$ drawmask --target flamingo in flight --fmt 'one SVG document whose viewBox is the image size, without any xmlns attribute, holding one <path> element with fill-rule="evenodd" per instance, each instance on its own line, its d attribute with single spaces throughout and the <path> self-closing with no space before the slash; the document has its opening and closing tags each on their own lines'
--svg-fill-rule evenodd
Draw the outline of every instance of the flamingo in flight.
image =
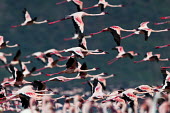
<svg viewBox="0 0 170 113">
<path fill-rule="evenodd" d="M 168 58 L 162 59 L 160 58 L 160 54 L 153 54 L 153 52 L 147 52 L 144 58 L 143 59 L 143 60 L 138 61 L 134 61 L 134 63 L 137 63 L 147 61 L 158 61 L 156 62 L 161 61 L 169 61 L 170 59 Z"/>
<path fill-rule="evenodd" d="M 162 32 L 169 31 L 170 29 L 156 30 L 154 30 L 150 28 L 148 28 L 147 23 L 148 25 L 149 21 L 145 22 L 142 22 L 138 28 L 137 28 L 135 32 L 126 36 L 121 38 L 122 39 L 129 37 L 136 34 L 144 34 L 145 36 L 145 40 L 146 42 L 151 34 L 151 32 Z"/>
<path fill-rule="evenodd" d="M 91 38 L 93 36 L 91 35 L 84 35 L 84 33 L 75 33 L 73 37 L 68 38 L 64 38 L 65 41 L 78 39 L 87 38 Z"/>
<path fill-rule="evenodd" d="M 125 5 L 112 5 L 107 2 L 104 0 L 99 0 L 98 4 L 95 5 L 91 7 L 85 8 L 82 9 L 88 9 L 97 7 L 101 7 L 101 11 L 103 12 L 106 7 L 123 7 Z"/>
<path fill-rule="evenodd" d="M 51 74 L 46 74 L 46 76 L 51 76 L 57 74 L 67 73 L 70 74 L 79 72 L 83 72 L 94 71 L 98 69 L 99 68 L 95 68 L 84 70 L 82 70 L 81 67 L 82 65 L 78 62 L 77 61 L 75 58 L 69 58 L 66 64 L 66 69 L 60 72 Z"/>
<path fill-rule="evenodd" d="M 159 25 L 163 24 L 170 23 L 170 21 L 164 21 L 166 22 L 154 23 L 155 25 Z M 170 19 L 170 16 L 166 16 L 168 17 L 160 17 L 160 19 Z"/>
<path fill-rule="evenodd" d="M 55 60 L 50 56 L 52 55 L 47 55 L 47 59 L 48 61 L 47 65 L 42 68 L 36 70 L 36 71 L 40 71 L 48 68 L 61 67 L 66 67 L 66 65 L 61 65 L 57 64 L 59 60 L 57 60 L 59 59 Z"/>
<path fill-rule="evenodd" d="M 7 54 L 2 52 L 0 52 L 0 60 L 5 64 L 7 64 L 7 61 L 6 56 L 12 56 L 12 53 Z"/>
<path fill-rule="evenodd" d="M 170 72 L 165 69 L 169 68 L 170 68 L 170 67 L 161 67 L 161 72 L 163 76 L 163 84 L 162 89 L 167 92 L 170 92 Z"/>
<path fill-rule="evenodd" d="M 20 45 L 18 44 L 12 45 L 8 45 L 9 41 L 4 41 L 4 37 L 2 36 L 0 36 L 0 49 L 9 48 L 18 47 Z"/>
<path fill-rule="evenodd" d="M 168 45 L 158 46 L 154 47 L 157 49 L 166 47 L 170 46 L 170 44 L 166 44 Z"/>
<path fill-rule="evenodd" d="M 113 26 L 106 28 L 101 30 L 101 31 L 94 33 L 89 34 L 92 35 L 92 36 L 103 32 L 109 31 L 113 36 L 114 38 L 115 43 L 116 41 L 117 46 L 120 46 L 121 38 L 121 31 L 131 32 L 135 32 L 137 30 L 128 30 L 124 29 L 119 26 Z"/>
<path fill-rule="evenodd" d="M 33 56 L 44 63 L 46 63 L 46 58 L 44 53 L 42 52 L 36 52 L 34 53 L 33 53 L 30 55 L 25 56 L 25 58 L 31 58 L 29 57 Z"/>
<path fill-rule="evenodd" d="M 135 51 L 131 51 L 125 52 L 122 46 L 118 46 L 114 48 L 113 49 L 113 50 L 117 50 L 118 51 L 118 55 L 116 56 L 117 57 L 109 61 L 108 62 L 109 65 L 121 58 L 130 57 L 131 59 L 135 56 L 139 55 L 140 54 L 133 52 Z"/>
<path fill-rule="evenodd" d="M 81 11 L 82 12 L 77 12 L 67 16 L 67 17 L 64 18 L 53 22 L 49 22 L 48 24 L 52 24 L 68 19 L 72 19 L 73 21 L 76 32 L 76 34 L 83 33 L 84 31 L 84 27 L 83 16 L 99 16 L 107 14 L 108 13 L 104 12 L 97 14 L 91 14 Z"/>
<path fill-rule="evenodd" d="M 79 0 L 67 0 L 60 2 L 56 3 L 56 5 L 57 5 L 67 2 L 71 2 L 75 4 L 77 8 L 77 10 L 78 12 L 83 10 L 83 2 Z"/>
<path fill-rule="evenodd" d="M 10 27 L 14 28 L 22 26 L 30 25 L 34 24 L 38 24 L 47 23 L 48 21 L 49 20 L 39 21 L 40 22 L 36 21 L 37 19 L 37 17 L 31 18 L 31 17 L 26 8 L 25 7 L 23 11 L 24 17 L 24 19 L 25 21 L 19 25 L 12 26 Z"/>
</svg>

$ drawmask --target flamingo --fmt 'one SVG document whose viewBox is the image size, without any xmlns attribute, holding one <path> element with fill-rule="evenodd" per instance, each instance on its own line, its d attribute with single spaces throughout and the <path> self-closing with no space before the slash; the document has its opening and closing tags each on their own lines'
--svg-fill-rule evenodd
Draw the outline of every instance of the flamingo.
<svg viewBox="0 0 170 113">
<path fill-rule="evenodd" d="M 53 48 L 48 50 L 47 50 L 42 53 L 46 55 L 49 54 L 53 54 L 59 57 L 59 58 L 63 57 L 60 53 L 59 55 L 59 50 L 57 50 Z"/>
<path fill-rule="evenodd" d="M 7 64 L 7 61 L 6 56 L 12 56 L 12 53 L 7 54 L 2 52 L 0 52 L 0 60 L 5 64 Z"/>
<path fill-rule="evenodd" d="M 148 28 L 147 23 L 148 25 L 149 21 L 145 22 L 142 22 L 138 28 L 137 28 L 135 32 L 131 34 L 121 38 L 122 39 L 129 37 L 136 34 L 144 34 L 145 36 L 145 40 L 146 42 L 151 34 L 151 32 L 162 32 L 169 31 L 170 29 L 156 30 L 154 30 L 150 28 Z"/>
<path fill-rule="evenodd" d="M 96 86 L 95 88 L 94 86 L 94 91 L 92 95 L 93 96 L 91 96 L 86 100 L 93 101 L 97 101 L 103 99 L 105 99 L 103 98 L 107 95 L 103 92 L 103 90 L 102 86 L 100 82 L 98 82 Z"/>
<path fill-rule="evenodd" d="M 117 57 L 109 61 L 108 62 L 109 65 L 121 58 L 130 57 L 131 59 L 135 56 L 139 55 L 139 53 L 134 53 L 136 52 L 132 51 L 125 52 L 122 46 L 115 46 L 117 47 L 113 48 L 113 50 L 117 50 L 118 51 L 118 55 L 116 56 Z"/>
<path fill-rule="evenodd" d="M 170 92 L 170 89 L 169 91 L 170 87 L 170 72 L 165 69 L 168 69 L 170 67 L 161 67 L 161 72 L 163 76 L 163 85 L 161 89 L 166 92 Z"/>
<path fill-rule="evenodd" d="M 97 7 L 101 7 L 101 11 L 103 12 L 106 7 L 123 7 L 125 5 L 112 5 L 107 2 L 104 0 L 99 0 L 98 4 L 95 5 L 91 7 L 85 8 L 82 9 L 88 9 Z"/>
<path fill-rule="evenodd" d="M 170 46 L 170 44 L 166 44 L 168 45 L 158 46 L 154 47 L 157 49 L 166 47 Z"/>
<path fill-rule="evenodd" d="M 135 30 L 127 30 L 122 28 L 118 26 L 113 26 L 106 28 L 101 30 L 101 31 L 94 33 L 89 34 L 92 35 L 92 36 L 100 33 L 108 31 L 113 35 L 114 39 L 115 43 L 116 41 L 117 46 L 120 46 L 121 38 L 121 31 L 132 32 L 137 31 Z"/>
<path fill-rule="evenodd" d="M 41 81 L 44 83 L 49 81 L 53 81 L 66 82 L 71 81 L 77 79 L 78 79 L 78 77 L 74 77 L 70 78 L 62 76 L 56 76 L 58 77 L 54 77 L 44 81 Z"/>
<path fill-rule="evenodd" d="M 51 74 L 46 74 L 46 76 L 51 76 L 57 74 L 67 73 L 70 74 L 79 72 L 83 72 L 94 71 L 98 69 L 99 68 L 94 68 L 86 70 L 79 69 L 81 68 L 81 64 L 78 62 L 77 61 L 75 58 L 69 58 L 66 64 L 66 69 L 60 72 Z"/>
<path fill-rule="evenodd" d="M 49 21 L 47 20 L 46 20 L 38 22 L 36 21 L 37 19 L 37 17 L 35 17 L 32 19 L 26 8 L 24 8 L 23 13 L 24 13 L 24 17 L 25 21 L 19 25 L 12 26 L 10 27 L 14 28 L 22 26 L 30 25 L 35 24 L 39 24 L 46 23 Z"/>
<path fill-rule="evenodd" d="M 164 22 L 154 23 L 155 25 L 159 25 L 163 24 L 170 23 L 170 21 L 166 21 Z M 166 16 L 168 17 L 160 17 L 160 19 L 170 19 L 170 16 Z"/>
<path fill-rule="evenodd" d="M 147 61 L 158 61 L 156 62 L 161 61 L 169 61 L 170 59 L 168 58 L 162 59 L 160 58 L 160 54 L 153 54 L 153 52 L 147 52 L 145 56 L 146 57 L 142 59 L 144 60 L 136 61 L 133 62 L 136 63 Z"/>
<path fill-rule="evenodd" d="M 20 60 L 20 64 L 22 71 L 22 75 L 23 73 L 24 77 L 33 76 L 41 75 L 42 73 L 43 72 L 36 73 L 34 74 L 32 73 L 36 71 L 36 67 L 34 67 L 29 71 L 27 67 L 24 62 L 21 62 Z"/>
<path fill-rule="evenodd" d="M 25 56 L 25 58 L 31 58 L 29 57 L 33 56 L 39 60 L 40 60 L 44 63 L 46 63 L 46 58 L 44 53 L 42 52 L 36 52 L 34 53 L 33 53 L 30 55 Z"/>
<path fill-rule="evenodd" d="M 20 45 L 18 44 L 12 45 L 8 45 L 9 41 L 4 41 L 4 37 L 2 36 L 0 36 L 0 49 L 9 48 L 18 47 Z"/>
<path fill-rule="evenodd" d="M 64 1 L 56 3 L 56 5 L 57 5 L 67 2 L 72 2 L 76 5 L 77 9 L 77 11 L 82 11 L 83 7 L 83 2 L 79 0 L 68 0 Z"/>
<path fill-rule="evenodd" d="M 61 67 L 66 67 L 66 65 L 61 65 L 57 64 L 59 60 L 57 60 L 59 59 L 55 60 L 50 56 L 52 55 L 48 55 L 47 60 L 48 58 L 48 62 L 47 65 L 42 68 L 35 70 L 38 71 L 43 70 L 48 68 Z"/>
<path fill-rule="evenodd" d="M 84 31 L 84 27 L 83 16 L 99 16 L 107 14 L 108 13 L 104 12 L 97 14 L 91 14 L 81 11 L 82 12 L 77 12 L 67 16 L 67 17 L 64 18 L 53 22 L 49 22 L 48 24 L 52 24 L 68 19 L 72 19 L 73 21 L 76 32 L 76 34 L 83 33 Z"/>
</svg>

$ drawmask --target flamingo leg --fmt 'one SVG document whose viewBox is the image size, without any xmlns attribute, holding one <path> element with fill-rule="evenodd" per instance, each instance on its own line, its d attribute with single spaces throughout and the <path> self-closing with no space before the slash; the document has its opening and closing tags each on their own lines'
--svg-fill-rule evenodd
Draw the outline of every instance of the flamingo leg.
<svg viewBox="0 0 170 113">
<path fill-rule="evenodd" d="M 14 28 L 22 26 L 20 25 L 14 25 L 16 26 L 11 26 L 11 28 Z"/>
<path fill-rule="evenodd" d="M 124 39 L 129 37 L 133 35 L 135 35 L 135 33 L 131 33 L 133 34 L 130 34 L 124 37 L 121 37 L 121 39 Z"/>
<path fill-rule="evenodd" d="M 48 24 L 52 24 L 60 22 L 64 20 L 66 20 L 66 18 L 64 18 L 53 22 L 49 22 Z"/>
<path fill-rule="evenodd" d="M 64 1 L 56 3 L 56 5 L 58 5 L 66 2 L 68 1 Z"/>
<path fill-rule="evenodd" d="M 46 76 L 50 76 L 58 74 L 60 74 L 65 73 L 61 71 L 61 72 L 50 74 L 46 74 Z"/>
<path fill-rule="evenodd" d="M 154 47 L 157 49 L 166 47 L 170 46 L 170 44 L 167 45 L 159 46 Z"/>
<path fill-rule="evenodd" d="M 160 19 L 170 19 L 170 16 L 166 16 L 168 17 L 160 17 Z"/>
<path fill-rule="evenodd" d="M 115 58 L 107 62 L 108 64 L 109 65 L 113 63 L 119 59 L 117 58 Z"/>
<path fill-rule="evenodd" d="M 71 37 L 69 38 L 64 38 L 64 41 L 72 40 L 75 39 Z"/>
<path fill-rule="evenodd" d="M 145 60 L 142 60 L 138 61 L 134 61 L 134 63 L 139 63 L 144 61 Z"/>
<path fill-rule="evenodd" d="M 170 23 L 170 21 L 166 21 L 166 22 L 154 23 L 154 25 L 159 25 L 163 24 Z"/>
<path fill-rule="evenodd" d="M 99 31 L 99 32 L 88 34 L 91 35 L 95 35 L 103 32 L 104 31 Z"/>
<path fill-rule="evenodd" d="M 40 71 L 46 69 L 48 67 L 45 67 L 41 68 L 36 70 L 36 71 Z"/>
<path fill-rule="evenodd" d="M 99 6 L 93 6 L 91 7 L 83 8 L 83 10 L 94 8 Z"/>
</svg>

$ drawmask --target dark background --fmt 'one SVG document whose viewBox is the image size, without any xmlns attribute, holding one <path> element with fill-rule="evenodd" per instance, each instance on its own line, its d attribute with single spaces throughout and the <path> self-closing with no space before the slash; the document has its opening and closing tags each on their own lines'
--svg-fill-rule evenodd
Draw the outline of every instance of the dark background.
<svg viewBox="0 0 170 113">
<path fill-rule="evenodd" d="M 9 48 L 1 50 L 3 52 L 10 53 L 10 52 L 15 54 L 18 49 L 21 49 L 22 53 L 22 61 L 32 60 L 34 62 L 30 64 L 29 63 L 28 68 L 35 66 L 38 68 L 44 67 L 42 63 L 33 58 L 28 59 L 24 59 L 24 56 L 28 55 L 34 52 L 47 50 L 53 48 L 60 50 L 67 48 L 78 46 L 78 40 L 64 41 L 64 38 L 72 37 L 74 33 L 74 28 L 73 24 L 71 20 L 62 21 L 62 22 L 51 25 L 45 24 L 26 26 L 15 28 L 10 28 L 10 26 L 19 24 L 24 21 L 22 13 L 23 9 L 26 8 L 32 17 L 38 17 L 38 21 L 46 19 L 53 21 L 60 19 L 72 13 L 76 12 L 76 8 L 74 4 L 70 2 L 60 5 L 55 5 L 56 2 L 60 2 L 62 0 L 0 0 L 0 35 L 4 36 L 5 40 L 9 40 L 11 45 L 17 43 L 21 45 L 20 47 L 16 48 Z M 155 46 L 162 45 L 170 43 L 169 38 L 170 32 L 152 33 L 148 41 L 144 41 L 144 35 L 135 35 L 126 39 L 122 40 L 121 44 L 124 48 L 126 52 L 132 50 L 140 53 L 140 55 L 131 60 L 130 58 L 121 59 L 117 61 L 111 65 L 107 65 L 107 61 L 112 59 L 117 55 L 117 51 L 113 51 L 110 49 L 116 46 L 116 45 L 111 34 L 109 32 L 105 32 L 94 36 L 93 38 L 87 40 L 87 45 L 89 49 L 101 49 L 109 52 L 111 54 L 94 56 L 95 55 L 88 56 L 84 59 L 78 59 L 81 63 L 85 61 L 89 68 L 100 67 L 100 70 L 93 72 L 88 72 L 91 74 L 97 74 L 102 72 L 106 72 L 109 74 L 115 74 L 118 76 L 108 79 L 107 78 L 108 90 L 112 90 L 115 88 L 125 87 L 123 88 L 135 87 L 142 84 L 155 85 L 162 85 L 162 76 L 160 70 L 160 66 L 169 66 L 170 62 L 145 62 L 134 64 L 133 61 L 137 61 L 142 59 L 146 52 L 151 51 L 154 53 L 160 53 L 162 58 L 170 57 L 169 47 L 161 49 L 154 49 Z M 105 10 L 111 14 L 109 15 L 94 17 L 84 17 L 85 29 L 85 34 L 87 34 L 99 31 L 104 28 L 116 25 L 126 29 L 136 29 L 141 22 L 150 21 L 148 27 L 158 30 L 161 29 L 169 28 L 169 24 L 160 25 L 158 26 L 154 25 L 155 22 L 165 21 L 158 18 L 164 16 L 169 16 L 170 8 L 169 9 L 170 0 L 159 1 L 161 0 L 106 0 L 111 4 L 122 4 L 126 6 L 122 8 L 113 8 L 107 7 Z M 73 89 L 73 87 L 85 88 L 87 91 L 86 85 L 82 85 L 81 83 L 87 80 L 76 80 L 65 83 L 53 82 L 47 83 L 48 87 L 61 88 L 65 90 L 69 89 Z M 45 80 L 49 78 L 44 75 L 39 76 L 26 78 L 26 80 L 30 81 L 37 80 Z M 88 7 L 92 6 L 98 2 L 97 0 L 82 0 L 84 3 L 84 7 Z M 11 76 L 3 67 L 0 70 L 1 82 L 5 76 L 6 77 Z M 47 69 L 42 72 L 46 73 L 59 72 L 65 68 L 55 68 L 53 69 Z M 100 13 L 100 9 L 98 8 L 90 9 L 85 12 L 92 13 Z M 62 75 L 63 76 L 71 77 L 76 76 L 76 74 Z M 127 32 L 122 32 L 122 36 L 125 36 L 131 33 Z M 8 57 L 9 61 L 13 57 Z M 65 61 L 60 63 L 61 64 L 65 64 Z M 65 55 L 70 55 L 66 53 Z"/>
</svg>

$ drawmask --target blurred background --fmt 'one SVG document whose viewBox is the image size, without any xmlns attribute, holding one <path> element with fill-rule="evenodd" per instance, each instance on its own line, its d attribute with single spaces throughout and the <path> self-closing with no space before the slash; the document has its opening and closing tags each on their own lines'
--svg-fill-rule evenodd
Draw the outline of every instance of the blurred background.
<svg viewBox="0 0 170 113">
<path fill-rule="evenodd" d="M 23 57 L 38 51 L 45 51 L 52 48 L 59 50 L 65 49 L 78 46 L 78 40 L 65 41 L 62 39 L 72 37 L 74 34 L 74 28 L 73 24 L 71 20 L 67 20 L 51 25 L 45 24 L 26 26 L 15 28 L 11 28 L 11 26 L 21 24 L 24 20 L 22 12 L 25 7 L 32 17 L 38 17 L 37 21 L 48 19 L 48 20 L 53 21 L 60 19 L 77 11 L 77 10 L 74 4 L 70 2 L 55 6 L 56 2 L 61 2 L 62 0 L 17 0 L 0 0 L 0 35 L 4 36 L 5 40 L 9 40 L 11 45 L 17 43 L 21 46 L 17 48 L 10 48 L 0 50 L 6 53 L 11 53 L 15 54 L 17 50 L 21 49 L 22 53 L 21 58 L 23 62 L 29 60 L 33 61 L 31 64 L 27 65 L 29 69 L 34 66 L 40 68 L 44 66 L 41 62 L 34 58 L 26 59 Z M 84 59 L 77 59 L 82 63 L 86 61 L 88 68 L 98 67 L 101 69 L 93 72 L 88 72 L 91 74 L 98 74 L 102 72 L 105 72 L 109 74 L 116 74 L 116 76 L 112 78 L 107 79 L 107 89 L 112 90 L 115 88 L 124 88 L 135 87 L 142 84 L 155 85 L 162 85 L 162 76 L 160 70 L 160 66 L 170 66 L 170 62 L 145 62 L 134 64 L 133 61 L 137 61 L 143 59 L 145 53 L 149 51 L 153 51 L 153 53 L 160 53 L 162 58 L 170 58 L 170 47 L 159 49 L 154 49 L 155 46 L 170 44 L 170 32 L 152 33 L 148 40 L 149 41 L 144 41 L 144 35 L 134 35 L 126 39 L 122 40 L 121 45 L 124 47 L 125 51 L 134 51 L 140 53 L 140 56 L 134 57 L 134 59 L 125 58 L 121 59 L 110 65 L 107 65 L 107 62 L 116 56 L 117 52 L 110 49 L 116 46 L 112 36 L 109 32 L 105 32 L 94 36 L 90 39 L 87 39 L 87 43 L 88 49 L 101 49 L 110 53 L 105 55 L 94 55 L 88 56 Z M 104 10 L 110 13 L 107 15 L 95 17 L 84 17 L 85 29 L 85 34 L 89 34 L 91 33 L 100 31 L 101 29 L 115 25 L 119 26 L 125 29 L 136 29 L 141 22 L 150 21 L 148 27 L 156 30 L 168 28 L 170 27 L 169 24 L 159 25 L 154 25 L 154 23 L 159 22 L 166 21 L 164 20 L 160 20 L 160 17 L 165 16 L 170 16 L 169 0 L 159 1 L 161 0 L 106 0 L 111 4 L 122 4 L 126 7 L 118 8 L 112 8 L 108 7 Z M 75 88 L 81 88 L 89 91 L 87 84 L 84 85 L 80 83 L 87 81 L 87 80 L 76 80 L 64 83 L 56 82 L 50 82 L 46 85 L 51 88 L 60 88 L 64 90 L 72 90 Z M 4 77 L 8 77 L 12 75 L 4 68 L 0 68 L 0 80 L 2 81 Z M 29 81 L 38 80 L 45 80 L 49 78 L 43 74 L 36 77 L 29 77 L 25 79 Z M 99 2 L 96 0 L 82 0 L 84 3 L 84 7 L 90 7 Z M 55 67 L 57 68 L 43 70 L 44 73 L 52 73 L 61 71 L 66 68 L 59 68 Z M 85 10 L 85 12 L 90 13 L 100 13 L 100 8 L 92 8 L 94 9 Z M 78 74 L 62 74 L 62 76 L 73 77 Z M 122 32 L 122 36 L 125 36 L 131 33 L 127 32 Z M 67 63 L 66 61 L 58 63 L 61 64 Z M 9 62 L 13 57 L 8 57 Z M 67 52 L 65 55 L 69 55 Z"/>
</svg>

